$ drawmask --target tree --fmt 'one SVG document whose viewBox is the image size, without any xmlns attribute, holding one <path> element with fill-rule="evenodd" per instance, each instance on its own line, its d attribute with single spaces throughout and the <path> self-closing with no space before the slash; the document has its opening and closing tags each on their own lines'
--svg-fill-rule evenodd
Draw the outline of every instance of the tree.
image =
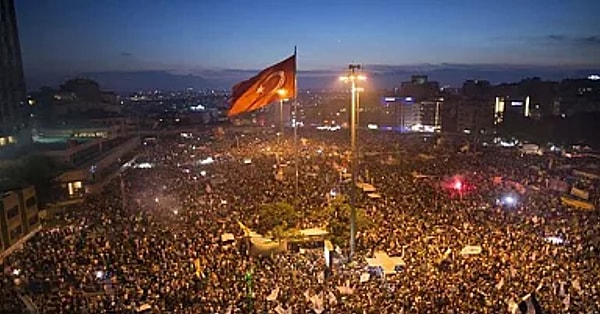
<svg viewBox="0 0 600 314">
<path fill-rule="evenodd" d="M 350 237 L 350 215 L 351 209 L 348 203 L 347 203 L 341 198 L 336 198 L 326 209 L 327 214 L 329 217 L 328 230 L 331 236 L 332 243 L 341 247 L 347 245 Z M 357 232 L 361 232 L 370 228 L 371 222 L 368 218 L 364 209 L 360 208 L 356 208 L 356 228 Z"/>
<path fill-rule="evenodd" d="M 290 229 L 294 229 L 299 222 L 301 217 L 300 213 L 290 204 L 283 202 L 264 204 L 259 208 L 259 213 L 260 219 L 258 225 L 255 227 L 258 233 L 265 235 L 269 234 L 277 238 L 283 238 Z"/>
</svg>

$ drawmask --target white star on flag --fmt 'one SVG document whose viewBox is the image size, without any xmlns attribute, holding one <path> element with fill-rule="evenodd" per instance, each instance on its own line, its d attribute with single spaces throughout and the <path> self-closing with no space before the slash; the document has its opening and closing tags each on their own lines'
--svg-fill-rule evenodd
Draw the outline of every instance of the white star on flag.
<svg viewBox="0 0 600 314">
<path fill-rule="evenodd" d="M 264 88 L 261 84 L 261 86 L 259 86 L 258 90 L 257 88 L 257 93 L 260 94 L 264 92 Z"/>
</svg>

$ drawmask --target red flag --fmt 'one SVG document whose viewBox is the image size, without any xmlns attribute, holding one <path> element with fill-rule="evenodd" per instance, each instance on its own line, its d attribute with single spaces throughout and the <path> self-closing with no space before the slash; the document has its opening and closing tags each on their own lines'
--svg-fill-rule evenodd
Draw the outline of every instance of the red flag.
<svg viewBox="0 0 600 314">
<path fill-rule="evenodd" d="M 286 98 L 294 98 L 296 93 L 296 84 L 295 80 L 296 68 L 296 54 L 286 59 L 261 71 L 258 75 L 237 84 L 232 89 L 231 108 L 228 113 L 229 117 L 242 113 L 259 109 L 275 101 Z M 282 89 L 285 93 L 279 94 Z"/>
</svg>

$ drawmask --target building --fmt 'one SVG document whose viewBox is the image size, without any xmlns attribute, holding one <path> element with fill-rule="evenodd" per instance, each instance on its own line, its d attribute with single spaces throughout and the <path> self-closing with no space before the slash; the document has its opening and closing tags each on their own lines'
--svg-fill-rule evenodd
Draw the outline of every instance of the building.
<svg viewBox="0 0 600 314">
<path fill-rule="evenodd" d="M 439 97 L 437 100 L 429 101 L 421 101 L 419 109 L 419 117 L 420 119 L 419 124 L 426 128 L 432 128 L 436 131 L 439 131 L 441 128 L 441 118 L 440 113 L 441 109 L 444 99 Z"/>
<path fill-rule="evenodd" d="M 495 97 L 494 116 L 494 125 L 499 125 L 505 122 L 507 119 L 514 120 L 525 118 L 531 118 L 533 110 L 532 111 L 531 96 L 505 96 L 503 97 Z M 536 106 L 536 117 L 540 117 L 539 105 Z"/>
<path fill-rule="evenodd" d="M 402 82 L 399 92 L 399 96 L 404 97 L 410 97 L 417 102 L 431 100 L 439 96 L 440 88 L 439 83 L 434 81 L 429 81 L 427 76 L 421 75 L 415 75 L 411 77 L 411 81 Z"/>
<path fill-rule="evenodd" d="M 120 168 L 134 157 L 134 153 L 136 149 L 140 144 L 140 138 L 136 137 L 128 138 L 101 139 L 74 146 L 65 150 L 47 151 L 43 154 L 63 163 L 68 168 L 53 180 L 53 190 L 56 201 L 81 198 L 86 193 L 97 192 L 105 179 L 118 172 Z"/>
<path fill-rule="evenodd" d="M 494 123 L 494 104 L 490 101 L 467 99 L 462 99 L 457 102 L 456 111 L 456 129 L 452 131 L 470 133 L 476 132 L 480 134 L 484 134 L 492 131 Z"/>
<path fill-rule="evenodd" d="M 585 113 L 597 111 L 600 111 L 600 80 L 595 77 L 597 76 L 590 76 L 589 78 L 577 79 L 565 79 L 560 84 L 560 92 L 559 97 L 556 101 L 552 109 L 554 115 L 564 114 L 567 116 L 571 116 L 580 113 Z"/>
<path fill-rule="evenodd" d="M 86 115 L 91 112 L 99 112 L 111 114 L 120 113 L 121 109 L 120 105 L 119 98 L 114 92 L 102 91 L 98 83 L 92 80 L 83 78 L 77 78 L 66 81 L 61 85 L 59 90 L 55 92 L 52 103 L 52 112 L 54 116 L 61 118 L 67 118 L 77 116 Z"/>
<path fill-rule="evenodd" d="M 463 83 L 462 92 L 463 97 L 475 98 L 483 98 L 487 97 L 491 94 L 493 90 L 491 85 L 489 81 L 483 80 L 468 80 Z"/>
<path fill-rule="evenodd" d="M 0 252 L 3 252 L 23 238 L 23 237 L 36 230 L 40 224 L 38 203 L 34 186 L 30 186 L 1 193 L 0 212 L 0 235 L 1 243 Z"/>
<path fill-rule="evenodd" d="M 419 132 L 438 132 L 441 128 L 441 110 L 443 98 L 434 99 L 427 101 L 417 101 L 412 97 L 384 97 L 382 101 L 385 111 L 384 117 L 378 122 L 383 126 L 389 126 L 404 132 L 414 131 Z"/>
<path fill-rule="evenodd" d="M 14 3 L 13 0 L 0 0 L 0 148 L 22 141 L 28 143 L 28 127 L 26 107 L 26 96 L 24 78 L 22 66 L 21 54 Z"/>
</svg>

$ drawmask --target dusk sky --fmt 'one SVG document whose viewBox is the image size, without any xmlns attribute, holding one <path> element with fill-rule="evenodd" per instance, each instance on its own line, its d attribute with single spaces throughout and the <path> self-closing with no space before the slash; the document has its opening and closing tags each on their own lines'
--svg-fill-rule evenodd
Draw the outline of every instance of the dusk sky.
<svg viewBox="0 0 600 314">
<path fill-rule="evenodd" d="M 600 0 L 515 0 L 489 1 L 475 0 L 410 1 L 396 0 L 346 1 L 304 0 L 219 1 L 199 0 L 104 0 L 100 1 L 78 0 L 18 0 L 16 4 L 26 74 L 30 76 L 40 73 L 67 74 L 80 72 L 113 71 L 165 70 L 177 73 L 203 74 L 210 70 L 235 69 L 259 69 L 282 59 L 293 52 L 294 45 L 298 46 L 298 67 L 305 70 L 325 70 L 342 69 L 351 61 L 371 65 L 411 65 L 428 63 L 551 65 L 569 66 L 578 65 L 599 65 L 600 53 Z"/>
</svg>

